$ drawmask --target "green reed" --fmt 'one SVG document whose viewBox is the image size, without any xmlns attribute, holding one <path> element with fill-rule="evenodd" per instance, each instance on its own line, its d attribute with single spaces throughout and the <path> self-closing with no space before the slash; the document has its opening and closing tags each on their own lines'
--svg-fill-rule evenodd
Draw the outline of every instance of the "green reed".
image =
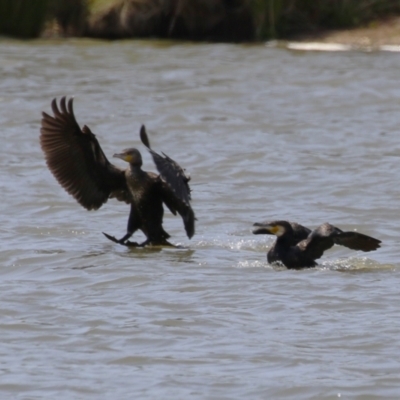
<svg viewBox="0 0 400 400">
<path fill-rule="evenodd" d="M 28 38 L 37 36 L 41 33 L 47 14 L 48 0 L 0 0 L 0 34 Z"/>
</svg>

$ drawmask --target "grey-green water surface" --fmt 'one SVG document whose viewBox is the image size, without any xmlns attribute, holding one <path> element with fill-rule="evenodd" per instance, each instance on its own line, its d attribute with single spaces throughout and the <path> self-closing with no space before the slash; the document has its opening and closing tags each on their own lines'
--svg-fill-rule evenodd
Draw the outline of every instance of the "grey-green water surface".
<svg viewBox="0 0 400 400">
<path fill-rule="evenodd" d="M 263 46 L 188 44 L 148 42 L 46 41 L 23 42 L 0 40 L 1 225 L 0 230 L 0 398 L 27 399 L 168 399 L 389 399 L 400 398 L 400 323 L 399 200 L 400 113 L 399 54 L 350 52 L 336 53 L 299 52 Z M 60 187 L 46 167 L 38 142 L 41 111 L 49 111 L 52 98 L 75 95 L 75 111 L 79 123 L 89 125 L 113 163 L 124 166 L 110 156 L 126 147 L 139 146 L 144 157 L 144 169 L 155 170 L 152 161 L 138 139 L 139 126 L 145 122 L 154 148 L 178 160 L 192 176 L 193 204 L 198 219 L 196 236 L 190 241 L 185 237 L 181 220 L 166 213 L 165 228 L 183 249 L 153 249 L 131 250 L 107 241 L 101 231 L 122 237 L 130 208 L 112 199 L 98 212 L 86 212 Z M 267 265 L 265 254 L 273 238 L 251 235 L 252 223 L 267 219 L 288 219 L 313 227 L 327 221 L 347 230 L 356 230 L 382 239 L 383 247 L 374 253 L 362 253 L 336 247 L 325 254 L 315 270 L 292 271 Z"/>
</svg>

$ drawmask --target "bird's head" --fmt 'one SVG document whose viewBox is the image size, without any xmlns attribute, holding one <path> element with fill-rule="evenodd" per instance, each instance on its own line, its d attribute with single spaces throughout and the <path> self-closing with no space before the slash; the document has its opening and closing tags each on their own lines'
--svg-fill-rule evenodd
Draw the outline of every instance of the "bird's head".
<svg viewBox="0 0 400 400">
<path fill-rule="evenodd" d="M 285 233 L 293 231 L 292 230 L 292 228 L 289 222 L 285 221 L 273 221 L 271 222 L 255 223 L 252 225 L 256 228 L 253 229 L 253 234 L 271 234 L 276 236 L 279 237 L 283 236 Z"/>
<path fill-rule="evenodd" d="M 135 148 L 128 148 L 130 149 L 126 149 L 121 153 L 117 153 L 112 156 L 118 158 L 119 158 L 127 162 L 131 165 L 140 167 L 142 164 L 142 158 L 140 152 Z"/>
</svg>

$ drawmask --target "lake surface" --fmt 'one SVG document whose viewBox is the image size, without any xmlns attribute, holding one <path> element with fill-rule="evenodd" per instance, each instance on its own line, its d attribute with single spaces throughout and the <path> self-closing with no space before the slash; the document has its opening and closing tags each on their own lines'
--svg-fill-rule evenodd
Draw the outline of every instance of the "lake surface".
<svg viewBox="0 0 400 400">
<path fill-rule="evenodd" d="M 0 397 L 18 399 L 337 399 L 400 399 L 400 218 L 399 207 L 400 119 L 399 52 L 310 52 L 257 44 L 253 46 L 134 41 L 108 42 L 82 40 L 24 41 L 0 40 L 1 205 L 0 250 Z M 79 124 L 87 124 L 97 135 L 103 149 L 113 163 L 125 167 L 111 155 L 127 147 L 137 146 L 142 152 L 145 170 L 156 170 L 138 135 L 140 125 L 145 122 L 153 147 L 179 161 L 192 176 L 193 206 L 198 220 L 194 239 L 186 239 L 181 220 L 166 212 L 164 226 L 181 248 L 129 249 L 106 240 L 101 231 L 120 237 L 125 233 L 129 207 L 112 199 L 97 212 L 87 212 L 60 187 L 47 168 L 38 142 L 41 111 L 50 112 L 51 99 L 75 95 L 75 111 Z M 382 249 L 367 254 L 336 246 L 325 253 L 316 269 L 293 271 L 267 264 L 266 252 L 273 242 L 273 237 L 251 235 L 253 222 L 277 219 L 296 221 L 312 228 L 328 221 L 344 230 L 355 230 L 382 239 Z M 143 240 L 139 232 L 133 239 Z"/>
</svg>

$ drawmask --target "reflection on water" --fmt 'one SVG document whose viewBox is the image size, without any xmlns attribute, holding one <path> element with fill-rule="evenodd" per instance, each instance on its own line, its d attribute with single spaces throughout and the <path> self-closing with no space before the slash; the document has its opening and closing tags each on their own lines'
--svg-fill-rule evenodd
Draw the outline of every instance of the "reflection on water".
<svg viewBox="0 0 400 400">
<path fill-rule="evenodd" d="M 398 398 L 399 344 L 399 315 L 398 198 L 397 171 L 400 148 L 398 137 L 398 54 L 386 53 L 290 51 L 279 47 L 146 42 L 56 41 L 21 42 L 4 40 L 0 42 L 0 115 L 2 146 L 1 258 L 2 262 L 0 341 L 2 364 L 0 390 L 4 398 L 125 398 L 137 395 L 141 398 L 319 398 Z M 112 199 L 97 212 L 87 212 L 65 193 L 47 170 L 38 142 L 40 111 L 50 111 L 51 98 L 74 95 L 78 123 L 91 126 L 108 157 L 126 147 L 138 146 L 144 155 L 144 169 L 155 169 L 138 136 L 141 123 L 146 123 L 155 150 L 163 151 L 184 165 L 192 177 L 193 203 L 197 218 L 197 233 L 191 241 L 186 239 L 181 220 L 166 213 L 165 226 L 178 248 L 131 249 L 113 244 L 103 237 L 102 231 L 118 235 L 124 232 L 130 208 Z M 367 255 L 338 246 L 326 252 L 316 269 L 293 271 L 266 263 L 266 253 L 274 238 L 251 235 L 252 223 L 264 219 L 289 219 L 313 228 L 327 221 L 345 230 L 355 229 L 383 240 L 382 248 Z"/>
</svg>

